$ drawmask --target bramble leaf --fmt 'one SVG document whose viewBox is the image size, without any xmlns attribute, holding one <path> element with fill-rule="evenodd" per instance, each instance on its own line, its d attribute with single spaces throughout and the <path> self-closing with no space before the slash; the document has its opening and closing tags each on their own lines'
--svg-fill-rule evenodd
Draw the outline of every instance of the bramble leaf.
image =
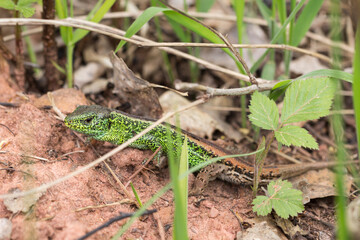
<svg viewBox="0 0 360 240">
<path fill-rule="evenodd" d="M 271 212 L 271 209 L 274 209 L 279 216 L 283 218 L 289 218 L 289 216 L 295 216 L 304 210 L 304 206 L 302 202 L 302 192 L 298 190 L 292 188 L 291 182 L 280 180 L 270 182 L 267 189 L 268 191 L 268 196 L 258 196 L 252 201 L 253 207 L 253 211 L 260 215 L 264 216 Z"/>
<path fill-rule="evenodd" d="M 34 15 L 35 13 L 35 8 L 23 6 L 20 7 L 16 6 L 16 10 L 17 10 L 26 18 L 28 18 Z"/>
<path fill-rule="evenodd" d="M 1 0 L 0 3 L 0 8 L 4 8 L 5 9 L 19 11 L 25 17 L 31 17 L 35 12 L 35 8 L 31 7 L 32 2 L 33 3 L 38 1 L 36 0 L 19 0 L 16 5 L 13 0 Z"/>
<path fill-rule="evenodd" d="M 272 208 L 269 197 L 265 196 L 258 196 L 253 200 L 252 204 L 255 206 L 253 206 L 253 210 L 255 213 L 256 211 L 258 215 L 265 216 L 269 214 L 271 212 Z"/>
<path fill-rule="evenodd" d="M 281 122 L 283 124 L 296 122 L 317 119 L 321 117 L 329 114 L 329 110 L 331 105 L 335 90 L 334 85 L 329 78 L 312 78 L 301 80 L 297 80 L 292 83 L 285 93 L 284 104 L 282 111 Z"/>
<path fill-rule="evenodd" d="M 252 95 L 250 103 L 249 109 L 251 113 L 249 116 L 250 121 L 255 125 L 264 129 L 271 130 L 276 130 L 278 126 L 279 114 L 278 109 L 275 102 L 271 100 L 266 96 L 256 91 Z"/>
<path fill-rule="evenodd" d="M 21 7 L 26 6 L 28 7 L 33 3 L 37 2 L 39 0 L 19 0 L 17 4 L 17 6 Z"/>
<path fill-rule="evenodd" d="M 309 134 L 307 130 L 298 126 L 289 125 L 283 127 L 276 131 L 275 132 L 275 136 L 278 142 L 279 142 L 287 146 L 294 145 L 294 146 L 311 148 L 312 149 L 318 149 L 318 145 L 315 139 Z"/>
<path fill-rule="evenodd" d="M 0 3 L 0 8 L 8 9 L 9 10 L 13 10 L 15 9 L 15 5 L 13 1 L 11 0 L 1 0 Z"/>
</svg>

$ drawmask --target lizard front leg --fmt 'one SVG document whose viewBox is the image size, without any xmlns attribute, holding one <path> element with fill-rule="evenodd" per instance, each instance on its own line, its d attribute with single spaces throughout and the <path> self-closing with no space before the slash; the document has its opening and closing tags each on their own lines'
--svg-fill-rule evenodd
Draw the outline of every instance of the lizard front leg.
<svg viewBox="0 0 360 240">
<path fill-rule="evenodd" d="M 223 174 L 226 169 L 226 166 L 222 164 L 218 163 L 214 163 L 200 170 L 195 180 L 192 188 L 190 191 L 189 195 L 198 195 L 202 194 L 204 190 L 207 186 L 209 182 L 214 180 L 220 176 L 222 174 Z"/>
</svg>

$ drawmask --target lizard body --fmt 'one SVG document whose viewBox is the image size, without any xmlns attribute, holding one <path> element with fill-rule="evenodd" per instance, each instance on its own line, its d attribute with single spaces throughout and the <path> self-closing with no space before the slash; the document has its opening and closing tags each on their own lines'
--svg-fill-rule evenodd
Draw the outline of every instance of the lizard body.
<svg viewBox="0 0 360 240">
<path fill-rule="evenodd" d="M 84 134 L 97 140 L 110 142 L 119 145 L 125 142 L 152 124 L 154 120 L 130 115 L 126 113 L 96 105 L 89 106 L 80 106 L 72 113 L 65 118 L 65 125 L 71 129 Z M 200 180 L 195 187 L 202 190 L 206 185 L 208 181 L 217 178 L 236 184 L 244 184 L 248 185 L 252 184 L 254 173 L 254 167 L 242 159 L 230 157 L 222 160 L 205 168 L 199 173 Z M 232 154 L 207 140 L 203 139 L 183 130 L 179 132 L 172 127 L 170 129 L 174 149 L 182 146 L 176 146 L 176 139 L 181 138 L 180 144 L 187 136 L 188 149 L 189 167 L 195 166 L 212 158 L 230 155 Z M 282 178 L 284 179 L 298 175 L 310 170 L 320 169 L 335 166 L 336 162 L 322 162 L 294 165 L 281 165 L 277 166 L 263 167 L 260 177 L 262 183 L 266 183 L 273 179 Z M 149 132 L 129 146 L 141 149 L 149 149 L 154 151 L 161 146 L 163 152 L 168 154 L 167 131 L 168 128 L 165 123 L 157 126 Z"/>
</svg>

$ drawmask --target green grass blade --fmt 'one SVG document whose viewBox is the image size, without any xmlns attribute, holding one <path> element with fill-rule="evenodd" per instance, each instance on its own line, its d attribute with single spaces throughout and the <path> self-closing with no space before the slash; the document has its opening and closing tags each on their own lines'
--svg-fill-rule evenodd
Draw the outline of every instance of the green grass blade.
<svg viewBox="0 0 360 240">
<path fill-rule="evenodd" d="M 243 26 L 245 26 L 243 23 L 244 11 L 245 5 L 245 1 L 235 0 L 234 1 L 233 3 L 234 7 L 236 16 L 236 20 L 238 35 L 238 43 L 241 44 L 242 42 L 242 38 L 243 30 L 244 30 Z M 242 50 L 240 47 L 239 51 L 241 56 L 242 56 Z"/>
<path fill-rule="evenodd" d="M 53 61 L 52 62 L 52 63 L 57 70 L 61 73 L 65 75 L 66 75 L 66 70 L 60 66 L 57 62 Z"/>
<path fill-rule="evenodd" d="M 277 0 L 277 8 L 279 16 L 280 23 L 283 24 L 285 22 L 286 18 L 286 2 L 283 0 Z M 273 4 L 275 3 L 274 1 Z"/>
<path fill-rule="evenodd" d="M 240 44 L 242 43 L 243 35 L 244 30 L 246 26 L 243 21 L 245 5 L 245 1 L 235 0 L 233 2 L 233 6 L 235 11 L 236 17 L 236 23 L 238 35 L 238 43 Z M 247 105 L 246 98 L 245 94 L 240 97 L 241 111 L 241 124 L 242 128 L 246 128 L 247 126 L 247 115 L 246 111 Z M 240 81 L 240 86 L 244 87 L 247 84 L 243 81 Z M 238 51 L 239 51 L 240 56 L 243 56 L 243 52 L 241 47 Z M 243 68 L 239 68 L 240 72 L 244 74 L 245 74 L 245 72 Z"/>
<path fill-rule="evenodd" d="M 143 12 L 133 23 L 126 32 L 125 37 L 131 37 L 147 22 L 155 15 L 160 12 L 163 12 L 167 17 L 180 24 L 191 30 L 196 33 L 213 43 L 219 43 L 223 44 L 224 42 L 213 32 L 201 24 L 175 11 L 165 8 L 154 7 L 150 7 Z M 233 55 L 230 50 L 226 48 L 222 48 L 228 55 L 232 57 L 237 64 L 239 64 L 238 60 Z M 117 47 L 115 51 L 116 52 L 127 42 L 122 40 Z"/>
<path fill-rule="evenodd" d="M 289 43 L 294 46 L 298 46 L 304 37 L 306 33 L 309 29 L 312 23 L 319 11 L 322 5 L 324 0 L 318 0 L 314 1 L 310 1 L 305 5 L 298 18 L 296 21 L 293 31 L 292 41 Z"/>
<path fill-rule="evenodd" d="M 264 66 L 262 71 L 261 74 L 261 78 L 271 80 L 275 79 L 276 65 L 274 60 L 269 60 L 265 66 Z"/>
<path fill-rule="evenodd" d="M 168 10 L 163 13 L 168 17 L 177 22 L 196 33 L 210 41 L 210 42 L 215 43 L 223 44 L 224 43 L 222 39 L 221 39 L 213 32 L 212 31 L 201 24 L 179 13 L 172 10 Z M 237 60 L 228 48 L 222 48 L 229 56 L 233 58 L 236 63 L 240 63 Z"/>
<path fill-rule="evenodd" d="M 320 69 L 322 70 L 317 70 L 303 75 L 296 79 L 312 78 L 315 77 L 324 77 L 324 76 L 332 78 L 339 79 L 352 83 L 353 81 L 353 75 L 349 73 L 347 73 L 343 71 L 331 69 Z"/>
<path fill-rule="evenodd" d="M 270 44 L 272 44 L 276 43 L 286 29 L 286 28 L 290 21 L 294 18 L 305 2 L 307 0 L 301 0 L 294 9 L 286 20 L 285 22 L 277 32 L 270 42 Z M 255 72 L 260 66 L 265 57 L 269 51 L 269 49 L 267 49 L 263 55 L 254 63 L 250 70 L 251 72 Z"/>
<path fill-rule="evenodd" d="M 355 113 L 356 125 L 357 140 L 358 146 L 358 153 L 360 153 L 360 20 L 357 25 L 356 39 L 354 61 L 353 67 L 354 71 L 353 90 L 353 101 Z"/>
<path fill-rule="evenodd" d="M 268 23 L 269 26 L 270 24 L 270 23 L 272 20 L 272 14 L 271 10 L 267 7 L 263 1 L 264 0 L 256 0 L 256 3 L 259 9 L 261 14 Z"/>
<path fill-rule="evenodd" d="M 95 22 L 96 23 L 100 22 L 104 15 L 106 14 L 116 1 L 117 0 L 106 0 L 95 14 L 93 18 L 90 19 L 91 22 Z M 89 31 L 81 29 L 77 29 L 74 33 L 73 39 L 72 40 L 73 45 L 87 35 Z"/>
<path fill-rule="evenodd" d="M 65 0 L 56 0 L 55 3 L 56 12 L 59 18 L 62 19 L 67 18 L 68 16 L 68 12 L 67 7 L 68 9 L 67 1 Z M 60 34 L 66 46 L 67 45 L 68 45 L 71 40 L 72 34 L 71 36 L 72 31 L 72 27 L 68 27 L 60 26 Z"/>
<path fill-rule="evenodd" d="M 95 13 L 99 10 L 102 5 L 104 1 L 105 0 L 98 0 L 98 2 L 96 4 L 88 14 L 86 17 L 86 20 L 90 20 L 94 17 Z"/>
<path fill-rule="evenodd" d="M 215 2 L 215 0 L 196 0 L 196 7 L 197 11 L 202 12 L 208 12 L 211 8 Z M 234 0 L 237 1 L 239 0 Z M 242 2 L 244 2 L 243 0 Z"/>
<path fill-rule="evenodd" d="M 174 81 L 175 78 L 174 75 L 170 61 L 168 53 L 164 51 L 161 51 L 162 56 L 166 69 L 165 73 L 167 74 L 167 78 L 171 84 L 172 85 Z M 154 19 L 156 30 L 157 38 L 159 42 L 163 42 L 162 30 L 161 29 L 159 18 L 155 16 Z M 158 1 L 156 0 L 151 0 L 151 6 L 157 6 Z M 130 25 L 130 23 L 129 22 L 126 29 L 128 29 Z"/>
<path fill-rule="evenodd" d="M 134 187 L 132 182 L 130 182 L 130 185 L 131 187 L 137 202 L 138 202 L 139 206 L 142 207 L 143 205 L 139 196 L 137 193 L 136 189 L 134 188 L 136 187 Z"/>
<path fill-rule="evenodd" d="M 314 78 L 321 77 L 327 77 L 335 79 L 343 80 L 352 83 L 353 81 L 353 75 L 349 73 L 347 73 L 343 71 L 331 69 L 323 69 L 321 70 L 317 70 L 301 76 L 298 79 Z M 289 87 L 294 80 L 285 80 L 276 84 L 273 88 L 270 93 L 269 98 L 275 100 L 284 93 L 287 88 L 288 87 Z"/>
<path fill-rule="evenodd" d="M 337 194 L 335 199 L 336 205 L 336 239 L 341 240 L 345 240 L 350 239 L 348 228 L 346 213 L 346 206 L 347 202 L 345 186 L 345 174 L 344 167 L 339 166 L 335 168 L 336 173 L 335 178 L 336 192 Z M 339 113 L 332 115 L 332 128 L 334 135 L 335 142 L 337 150 L 336 153 L 336 161 L 341 164 L 347 160 L 347 155 L 344 143 L 344 132 L 345 132 L 343 116 Z M 334 1 L 330 1 L 330 9 L 331 31 L 331 40 L 338 42 L 341 41 L 341 12 L 340 1 Z M 331 50 L 331 57 L 333 60 L 333 68 L 340 69 L 341 55 L 340 49 L 334 45 Z M 343 109 L 343 98 L 340 94 L 336 94 L 334 100 L 333 108 L 335 111 L 339 111 Z M 336 82 L 336 92 L 340 92 L 342 89 L 340 82 Z"/>
<path fill-rule="evenodd" d="M 188 239 L 187 224 L 187 216 L 188 194 L 188 175 L 185 177 L 180 179 L 179 175 L 180 176 L 187 172 L 188 168 L 188 156 L 187 139 L 185 136 L 183 147 L 182 145 L 180 160 L 178 166 L 177 173 L 172 177 L 174 184 L 175 207 L 174 220 L 174 232 L 173 239 L 177 239 L 184 240 Z M 173 178 L 177 178 L 177 180 Z"/>
<path fill-rule="evenodd" d="M 286 1 L 284 0 L 277 0 L 276 4 L 280 22 L 281 25 L 283 25 L 286 20 L 287 15 L 286 8 Z M 285 70 L 284 74 L 287 76 L 289 75 L 290 67 L 290 62 L 291 58 L 290 51 L 286 51 L 288 50 L 284 51 L 283 55 Z M 283 44 L 288 44 L 289 42 L 287 35 L 290 37 L 291 32 L 290 31 L 288 35 L 286 31 L 283 31 L 282 37 L 281 37 L 279 42 Z M 294 19 L 292 19 L 289 23 L 289 29 L 290 29 L 292 24 L 294 21 Z M 274 62 L 275 57 L 274 57 L 270 59 Z"/>
<path fill-rule="evenodd" d="M 37 64 L 37 60 L 35 50 L 34 50 L 32 42 L 29 36 L 25 36 L 24 38 L 26 45 L 29 58 L 32 63 Z M 33 70 L 35 74 L 36 78 L 40 78 L 41 76 L 41 72 L 39 68 L 38 67 L 34 67 Z"/>
<path fill-rule="evenodd" d="M 56 6 L 56 12 L 59 18 L 62 19 L 67 18 L 68 16 L 67 5 L 67 1 L 65 0 L 56 0 L 55 5 L 56 3 L 55 8 Z"/>
<path fill-rule="evenodd" d="M 155 7 L 149 7 L 151 8 L 147 8 L 140 16 L 139 15 L 136 19 L 131 25 L 126 32 L 125 37 L 129 38 L 138 32 L 145 23 L 146 23 L 157 14 L 166 10 L 167 10 L 167 8 Z M 126 41 L 125 40 L 121 40 L 116 48 L 115 52 L 119 51 L 121 47 L 123 47 L 126 43 Z"/>
<path fill-rule="evenodd" d="M 276 4 L 279 18 L 281 26 L 282 25 L 285 23 L 286 19 L 286 4 L 285 0 L 277 0 Z M 281 41 L 278 42 L 285 44 L 288 44 L 287 38 L 287 34 L 286 31 L 283 31 L 282 36 L 280 39 Z M 294 19 L 294 18 L 289 21 L 289 25 Z M 273 4 L 275 3 L 274 1 Z"/>
<path fill-rule="evenodd" d="M 187 137 L 185 137 L 184 142 L 182 147 L 181 152 L 179 167 L 179 176 L 184 174 L 184 173 L 188 171 L 188 150 Z M 188 178 L 186 177 L 182 179 L 179 179 L 179 185 L 182 198 L 182 202 L 183 202 L 185 206 L 187 206 L 188 190 Z"/>
<path fill-rule="evenodd" d="M 167 144 L 166 148 L 169 149 L 168 154 L 169 167 L 171 179 L 173 184 L 173 188 L 175 207 L 174 220 L 173 235 L 173 239 L 188 239 L 187 228 L 187 203 L 187 198 L 185 202 L 182 193 L 181 184 L 179 176 L 180 168 L 179 170 L 180 162 L 180 154 L 183 149 L 181 149 L 182 143 L 181 135 L 174 136 L 168 127 L 167 134 Z"/>
</svg>

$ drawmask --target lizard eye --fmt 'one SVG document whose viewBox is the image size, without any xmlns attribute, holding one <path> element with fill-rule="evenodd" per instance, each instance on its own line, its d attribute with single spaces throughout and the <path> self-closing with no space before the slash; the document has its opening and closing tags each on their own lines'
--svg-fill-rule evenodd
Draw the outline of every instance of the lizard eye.
<svg viewBox="0 0 360 240">
<path fill-rule="evenodd" d="M 84 120 L 85 124 L 87 124 L 87 125 L 91 123 L 92 119 L 93 118 L 88 118 Z"/>
</svg>

